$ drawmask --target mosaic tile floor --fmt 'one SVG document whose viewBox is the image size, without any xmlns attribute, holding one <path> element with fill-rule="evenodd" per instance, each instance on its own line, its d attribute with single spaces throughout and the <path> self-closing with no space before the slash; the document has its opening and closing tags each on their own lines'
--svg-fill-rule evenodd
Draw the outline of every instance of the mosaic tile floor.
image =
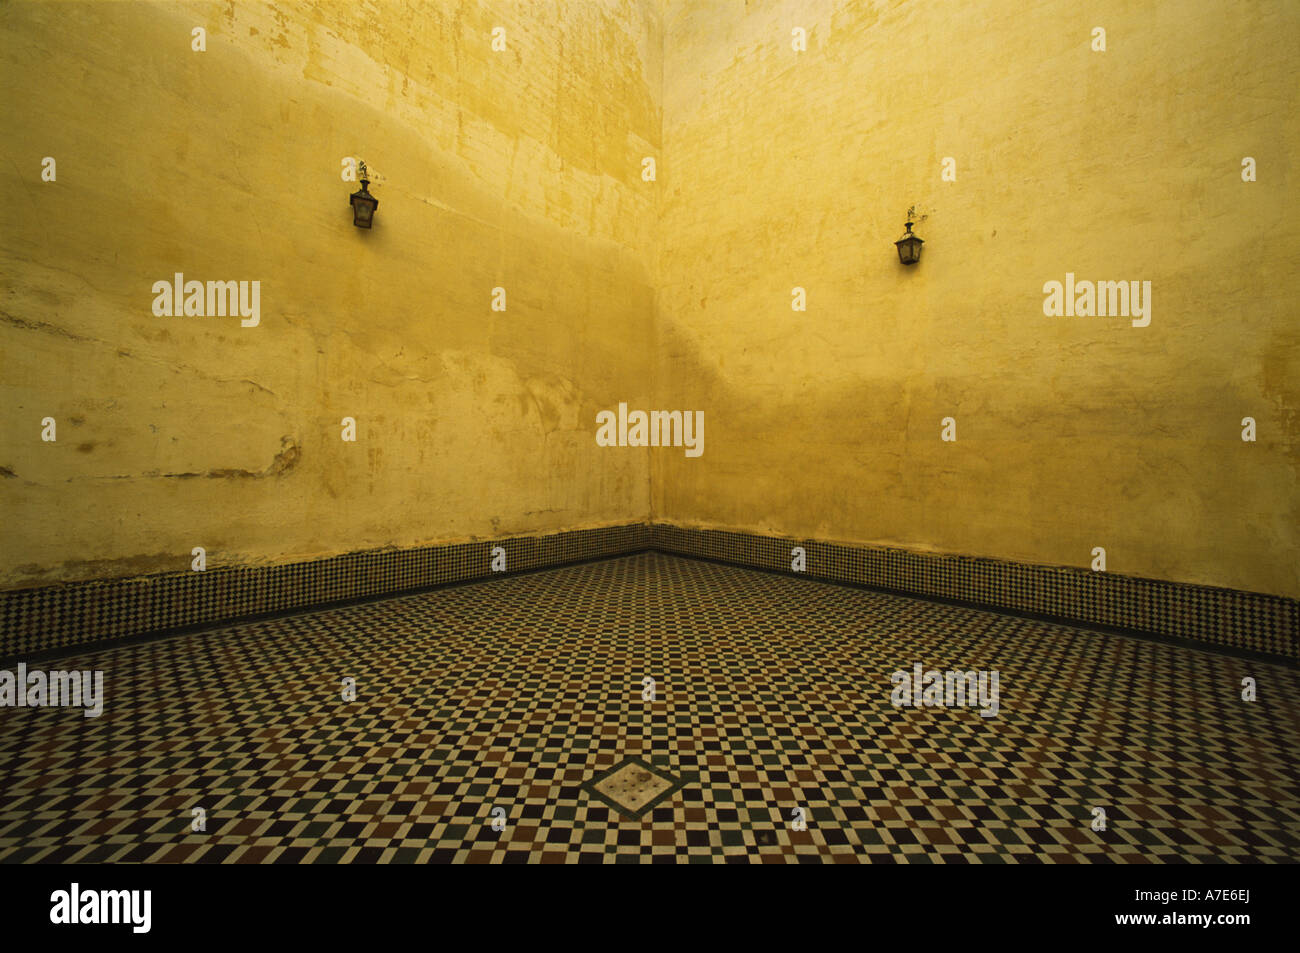
<svg viewBox="0 0 1300 953">
<path fill-rule="evenodd" d="M 42 668 L 104 669 L 106 710 L 96 719 L 71 709 L 0 709 L 0 860 L 7 862 L 1057 862 L 1300 861 L 1300 672 L 1290 668 L 650 553 L 43 662 Z M 1000 674 L 1000 712 L 986 719 L 974 708 L 902 708 L 892 705 L 890 674 L 920 662 L 927 668 L 996 669 Z M 582 787 L 629 758 L 638 758 L 684 783 L 638 818 L 624 817 Z M 1244 676 L 1258 680 L 1259 701 L 1240 700 Z M 343 677 L 356 678 L 356 701 L 339 696 Z M 195 807 L 206 811 L 206 832 L 190 830 Z M 1105 809 L 1107 830 L 1092 831 L 1093 807 Z M 794 808 L 803 808 L 807 830 L 791 829 Z M 654 701 L 643 700 L 647 676 L 654 678 Z"/>
</svg>

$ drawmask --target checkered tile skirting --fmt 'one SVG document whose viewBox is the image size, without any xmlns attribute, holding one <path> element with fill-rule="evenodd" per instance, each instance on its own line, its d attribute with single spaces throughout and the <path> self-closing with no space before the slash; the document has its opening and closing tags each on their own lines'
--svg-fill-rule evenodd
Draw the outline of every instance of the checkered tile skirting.
<svg viewBox="0 0 1300 953">
<path fill-rule="evenodd" d="M 1045 617 L 1221 646 L 1300 662 L 1300 602 L 1282 597 L 1196 585 L 1173 583 L 1065 567 L 1035 566 L 993 559 L 845 545 L 736 532 L 687 528 L 660 523 L 651 525 L 649 545 L 651 549 L 790 573 L 792 547 L 802 546 L 806 553 L 806 576 Z"/>
<path fill-rule="evenodd" d="M 1300 862 L 1300 672 L 1292 667 L 657 553 L 643 554 L 71 655 L 58 668 L 104 672 L 104 709 L 97 719 L 71 708 L 0 708 L 0 862 L 97 862 L 1044 863 Z M 999 711 L 986 719 L 975 707 L 895 707 L 890 673 L 915 666 L 1000 672 Z M 627 816 L 592 795 L 588 786 L 627 759 L 637 759 L 682 784 L 639 816 Z M 1258 700 L 1241 700 L 1244 677 L 1257 680 Z M 354 677 L 356 696 L 345 700 L 339 686 Z M 194 808 L 205 811 L 206 829 L 193 830 Z"/>
<path fill-rule="evenodd" d="M 0 592 L 0 659 L 26 658 L 35 653 L 122 638 L 426 588 L 491 576 L 492 547 L 504 547 L 509 574 L 645 550 L 649 528 L 641 523 L 534 536 L 399 550 L 360 552 L 327 559 L 280 565 L 187 572 Z"/>
<path fill-rule="evenodd" d="M 984 558 L 939 555 L 732 532 L 640 523 L 555 534 L 392 551 L 364 552 L 304 563 L 171 574 L 0 592 L 0 661 L 76 646 L 490 577 L 491 547 L 505 547 L 508 572 L 532 570 L 651 549 L 790 573 L 792 546 L 806 550 L 806 576 L 1063 620 L 1197 642 L 1300 662 L 1300 602 L 1276 596 L 1158 581 L 1063 567 L 1034 566 Z"/>
</svg>

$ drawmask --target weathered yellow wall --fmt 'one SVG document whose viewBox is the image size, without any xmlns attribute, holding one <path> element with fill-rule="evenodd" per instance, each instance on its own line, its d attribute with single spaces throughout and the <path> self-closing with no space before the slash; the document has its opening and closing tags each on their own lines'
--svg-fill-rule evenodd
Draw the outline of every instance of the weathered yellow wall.
<svg viewBox="0 0 1300 953">
<path fill-rule="evenodd" d="M 662 35 L 658 7 L 648 2 L 429 2 L 4 4 L 0 9 L 0 86 L 4 87 L 0 179 L 8 199 L 0 237 L 3 544 L 0 548 L 0 586 L 189 568 L 191 547 L 207 547 L 209 567 L 625 522 L 649 514 L 648 453 L 595 447 L 592 421 L 599 410 L 649 393 L 655 194 L 641 178 L 641 157 L 659 152 Z M 152 284 L 179 271 L 196 280 L 260 280 L 261 326 L 243 329 L 234 317 L 154 317 Z M 377 227 L 368 233 L 352 227 L 341 159 L 360 155 L 379 174 Z M 57 418 L 57 443 L 40 441 L 42 417 Z M 489 311 L 492 287 L 506 287 L 507 312 Z M 340 440 L 342 417 L 357 418 L 358 442 Z M 57 182 L 41 182 L 42 157 L 56 158 Z M 207 52 L 191 51 L 192 28 L 207 29 Z M 491 50 L 493 27 L 506 28 L 506 53 Z"/>
<path fill-rule="evenodd" d="M 1173 0 L 1161 3 L 710 2 L 665 6 L 662 245 L 658 276 L 656 404 L 706 410 L 707 450 L 701 458 L 651 451 L 655 515 L 679 522 L 1087 567 L 1093 546 L 1106 547 L 1109 571 L 1300 596 L 1300 221 L 1296 219 L 1300 4 Z M 1125 318 L 1045 317 L 1042 286 L 1071 272 L 1088 279 L 1152 281 L 1151 326 L 1137 329 Z M 926 244 L 918 267 L 901 268 L 893 244 L 913 203 Z M 1258 420 L 1258 443 L 1242 443 L 1240 420 Z M 1258 182 L 1241 182 L 1242 157 L 1258 160 Z M 956 418 L 957 443 L 940 442 L 940 420 Z M 791 311 L 792 287 L 807 288 L 807 313 Z M 808 30 L 808 52 L 792 51 L 791 29 Z M 945 155 L 956 158 L 956 182 L 939 178 Z M 1107 29 L 1107 52 L 1089 48 L 1096 26 Z"/>
<path fill-rule="evenodd" d="M 277 561 L 359 549 L 548 531 L 646 518 L 1077 566 L 1104 545 L 1111 571 L 1300 596 L 1299 243 L 1294 215 L 1300 5 L 1279 3 L 1017 3 L 430 0 L 422 3 L 3 4 L 0 13 L 7 221 L 0 231 L 2 586 L 187 567 L 191 546 L 206 545 L 214 563 Z M 705 454 L 596 447 L 595 414 L 624 400 L 635 407 L 706 411 Z M 193 278 L 262 281 L 262 326 L 243 330 L 233 318 L 154 318 L 151 285 L 179 270 Z M 1153 282 L 1153 320 L 1044 317 L 1042 284 L 1065 277 Z M 378 171 L 378 228 L 367 234 L 351 227 L 339 159 L 360 154 Z M 917 269 L 901 269 L 892 247 L 911 204 L 927 246 Z M 357 444 L 338 439 L 343 415 L 359 420 Z M 58 158 L 58 183 L 39 181 L 44 155 Z M 38 439 L 44 415 L 58 418 L 58 443 Z M 488 310 L 494 285 L 507 287 L 508 312 Z M 208 52 L 190 51 L 191 27 L 208 29 Z M 658 157 L 658 182 L 640 180 L 644 155 Z M 1245 155 L 1259 160 L 1259 182 L 1240 181 Z M 1258 443 L 1238 438 L 1245 415 L 1258 419 Z M 808 312 L 791 311 L 791 287 L 807 288 Z M 939 441 L 944 416 L 957 418 L 957 443 Z M 492 27 L 506 27 L 508 52 L 490 50 Z M 1106 27 L 1108 51 L 1090 50 L 1092 27 Z M 792 27 L 808 30 L 808 52 L 791 50 Z M 956 159 L 957 181 L 940 181 L 943 157 Z"/>
</svg>

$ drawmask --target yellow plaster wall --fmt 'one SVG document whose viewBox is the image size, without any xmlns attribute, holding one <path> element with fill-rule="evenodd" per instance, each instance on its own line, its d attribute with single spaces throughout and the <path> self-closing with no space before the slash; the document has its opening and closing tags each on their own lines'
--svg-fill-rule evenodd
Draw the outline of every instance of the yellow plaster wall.
<svg viewBox="0 0 1300 953">
<path fill-rule="evenodd" d="M 354 550 L 560 530 L 642 518 L 1081 566 L 1103 545 L 1111 571 L 1300 596 L 1298 229 L 1293 213 L 1300 6 L 1281 3 L 1013 3 L 538 0 L 421 2 L 0 4 L 5 226 L 0 232 L 0 484 L 4 522 L 0 587 L 185 568 L 193 545 L 207 546 L 211 565 L 289 560 Z M 706 411 L 705 454 L 595 446 L 595 414 L 618 405 Z M 198 280 L 261 280 L 262 326 L 245 330 L 232 318 L 154 317 L 151 284 L 178 271 Z M 1085 280 L 1151 280 L 1153 319 L 1044 317 L 1042 285 L 1070 272 Z M 353 229 L 339 159 L 350 154 L 370 162 L 380 207 L 374 232 Z M 899 267 L 892 247 L 913 204 L 926 251 L 918 268 Z M 338 439 L 343 415 L 358 419 L 356 444 Z M 1258 420 L 1258 443 L 1240 441 L 1241 417 Z M 58 159 L 58 182 L 39 180 L 44 155 Z M 45 415 L 58 419 L 58 442 L 39 441 Z M 1259 182 L 1240 181 L 1245 155 L 1259 161 Z M 507 288 L 508 312 L 488 310 L 496 285 Z M 208 30 L 206 53 L 190 50 L 192 27 Z M 640 179 L 645 155 L 657 157 L 657 183 Z M 492 27 L 507 29 L 507 52 L 491 51 Z M 1107 52 L 1089 49 L 1094 26 L 1107 29 Z M 791 311 L 792 287 L 806 288 L 808 311 Z M 938 439 L 946 416 L 957 419 L 958 441 Z M 808 51 L 791 50 L 792 27 L 808 31 Z M 945 156 L 956 159 L 957 181 L 940 181 Z"/>
<path fill-rule="evenodd" d="M 1129 2 L 675 2 L 665 4 L 662 247 L 657 269 L 656 394 L 658 405 L 705 410 L 707 449 L 698 460 L 660 449 L 652 457 L 653 511 L 673 522 L 1082 566 L 1103 546 L 1112 572 L 1300 596 L 1300 223 L 1296 218 L 1300 7 L 1295 3 Z M 1069 272 L 1081 279 L 1152 281 L 1152 323 L 1136 329 L 1127 318 L 1045 317 L 1043 285 Z M 918 267 L 900 267 L 893 245 L 913 204 L 926 245 Z M 941 419 L 956 418 L 957 442 L 941 442 Z M 1239 438 L 1246 415 L 1259 424 L 1256 444 Z M 1258 161 L 1258 182 L 1240 178 L 1245 155 Z M 795 285 L 807 289 L 807 312 L 790 309 Z M 808 31 L 807 53 L 792 50 L 792 28 Z M 956 161 L 956 182 L 940 181 L 944 156 Z M 1107 30 L 1105 53 L 1090 49 L 1097 26 Z"/>
<path fill-rule="evenodd" d="M 7 587 L 188 568 L 192 546 L 206 546 L 209 566 L 280 561 L 362 549 L 541 532 L 626 522 L 649 514 L 648 453 L 595 447 L 592 422 L 598 410 L 649 391 L 656 195 L 640 175 L 642 156 L 659 151 L 662 38 L 658 7 L 648 2 L 430 2 L 0 4 L 0 79 L 4 125 L 0 184 L 8 197 L 0 241 L 0 494 L 4 494 L 0 584 Z M 235 317 L 154 317 L 152 284 L 178 272 L 193 280 L 260 280 L 261 325 L 244 329 Z M 342 157 L 359 156 L 373 167 L 379 211 L 371 233 L 352 227 Z M 57 442 L 41 442 L 41 418 L 55 417 Z M 358 441 L 341 441 L 342 417 L 357 419 Z M 490 311 L 491 290 L 506 288 L 506 313 Z M 41 182 L 42 157 L 55 157 L 57 181 Z M 206 52 L 192 50 L 193 28 L 206 29 Z M 495 26 L 505 27 L 506 51 L 491 50 Z"/>
</svg>

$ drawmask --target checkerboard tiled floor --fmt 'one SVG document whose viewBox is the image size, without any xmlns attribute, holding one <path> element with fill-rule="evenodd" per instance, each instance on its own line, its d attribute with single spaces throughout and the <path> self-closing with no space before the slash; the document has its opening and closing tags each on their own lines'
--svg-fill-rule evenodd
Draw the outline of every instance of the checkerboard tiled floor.
<svg viewBox="0 0 1300 953">
<path fill-rule="evenodd" d="M 345 861 L 735 862 L 1300 861 L 1300 674 L 1296 669 L 650 553 L 38 663 L 44 669 L 99 668 L 105 670 L 106 712 L 96 720 L 69 709 L 0 709 L 0 861 L 328 862 Z M 982 719 L 976 709 L 895 708 L 889 674 L 918 662 L 927 668 L 998 669 L 1000 714 Z M 623 817 L 581 787 L 628 757 L 642 758 L 685 784 L 638 819 Z M 1258 680 L 1258 701 L 1239 698 L 1245 676 Z M 357 700 L 340 700 L 343 677 L 356 678 Z M 1106 810 L 1107 831 L 1091 830 L 1093 807 Z M 207 831 L 190 830 L 195 807 L 206 811 Z M 795 807 L 805 810 L 807 830 L 790 829 Z M 647 675 L 655 680 L 655 700 L 642 700 Z"/>
</svg>

